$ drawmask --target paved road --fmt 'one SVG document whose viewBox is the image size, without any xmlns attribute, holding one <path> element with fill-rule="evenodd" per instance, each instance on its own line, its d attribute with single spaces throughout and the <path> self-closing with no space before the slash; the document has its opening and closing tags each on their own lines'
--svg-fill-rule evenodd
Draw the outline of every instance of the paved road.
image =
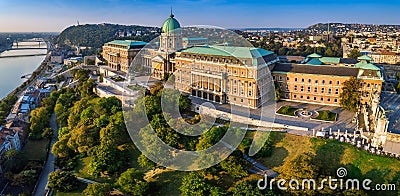
<svg viewBox="0 0 400 196">
<path fill-rule="evenodd" d="M 34 196 L 45 196 L 47 191 L 45 190 L 48 180 L 48 175 L 52 172 L 54 171 L 54 166 L 55 156 L 51 153 L 51 149 L 53 145 L 57 140 L 58 136 L 58 129 L 56 121 L 56 116 L 53 112 L 53 114 L 50 121 L 50 126 L 53 130 L 54 131 L 54 135 L 51 142 L 50 147 L 50 151 L 48 155 L 47 161 L 42 171 L 36 191 L 34 194 Z"/>
</svg>

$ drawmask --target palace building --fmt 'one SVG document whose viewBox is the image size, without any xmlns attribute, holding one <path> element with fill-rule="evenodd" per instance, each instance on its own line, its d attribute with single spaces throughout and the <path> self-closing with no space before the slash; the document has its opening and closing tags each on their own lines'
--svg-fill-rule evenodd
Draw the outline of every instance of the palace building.
<svg viewBox="0 0 400 196">
<path fill-rule="evenodd" d="M 344 82 L 353 77 L 357 78 L 360 82 L 361 104 L 365 104 L 370 105 L 372 101 L 372 96 L 377 93 L 380 94 L 382 88 L 383 78 L 380 68 L 375 65 L 370 57 L 366 56 L 359 57 L 357 60 L 337 58 L 329 57 L 329 58 L 314 54 L 313 54 L 308 56 L 305 63 L 303 64 L 277 63 L 272 70 L 273 79 L 277 82 L 283 93 L 282 99 L 292 101 L 328 105 L 339 106 L 340 102 L 339 98 Z"/>
<path fill-rule="evenodd" d="M 182 50 L 176 53 L 175 61 L 177 72 L 175 75 L 175 88 L 181 91 L 203 99 L 223 104 L 228 103 L 241 106 L 253 108 L 261 107 L 262 103 L 261 96 L 267 96 L 268 89 L 272 89 L 270 78 L 267 74 L 269 70 L 268 66 L 273 65 L 277 60 L 276 55 L 272 52 L 258 48 L 223 46 L 197 46 Z"/>
<path fill-rule="evenodd" d="M 336 106 L 340 106 L 340 95 L 344 83 L 352 77 L 357 78 L 360 82 L 361 104 L 371 105 L 374 94 L 379 95 L 382 89 L 383 78 L 380 68 L 376 66 L 371 58 L 367 56 L 363 56 L 356 59 L 351 59 L 331 57 L 323 57 L 317 54 L 311 54 L 301 63 L 281 63 L 273 52 L 259 48 L 230 46 L 226 44 L 220 45 L 207 45 L 208 40 L 204 38 L 182 38 L 181 26 L 172 13 L 163 24 L 160 39 L 155 48 L 148 48 L 142 51 L 141 66 L 144 66 L 154 79 L 163 80 L 174 74 L 175 88 L 194 97 L 221 104 L 231 104 L 251 108 L 259 108 L 264 102 L 263 97 L 269 97 L 275 81 L 283 92 L 281 99 L 291 101 Z M 130 61 L 121 62 L 118 58 L 122 56 L 120 51 L 118 57 L 118 51 L 103 50 L 104 55 L 108 57 L 110 66 L 117 70 L 121 66 L 121 71 L 127 71 Z M 115 41 L 106 44 L 105 49 L 109 47 L 117 48 L 125 45 Z M 139 44 L 130 42 L 128 46 L 144 47 Z"/>
<path fill-rule="evenodd" d="M 108 66 L 114 69 L 119 71 L 128 72 L 129 67 L 132 62 L 134 58 L 139 52 L 147 43 L 146 42 L 129 40 L 115 40 L 110 42 L 109 42 L 104 45 L 102 55 L 104 59 L 108 61 Z"/>
<path fill-rule="evenodd" d="M 181 28 L 180 23 L 176 20 L 171 11 L 170 17 L 164 21 L 161 31 L 161 34 L 159 40 L 159 48 L 154 49 L 152 48 L 145 49 L 143 52 L 143 62 L 144 66 L 148 68 L 149 72 L 151 72 L 151 76 L 159 80 L 163 80 L 174 73 L 175 69 L 175 65 L 174 58 L 175 52 L 183 48 L 182 41 L 183 41 L 180 29 Z"/>
</svg>

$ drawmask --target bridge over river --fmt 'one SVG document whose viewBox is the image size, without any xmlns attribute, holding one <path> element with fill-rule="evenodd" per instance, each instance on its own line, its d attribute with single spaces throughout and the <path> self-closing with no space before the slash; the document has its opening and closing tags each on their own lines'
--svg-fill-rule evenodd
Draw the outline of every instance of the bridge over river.
<svg viewBox="0 0 400 196">
<path fill-rule="evenodd" d="M 0 58 L 7 58 L 24 57 L 37 56 L 41 56 L 46 55 L 48 50 L 50 46 L 50 42 L 40 38 L 41 39 L 20 40 L 22 41 L 16 40 L 14 42 L 12 48 L 0 54 Z"/>
</svg>

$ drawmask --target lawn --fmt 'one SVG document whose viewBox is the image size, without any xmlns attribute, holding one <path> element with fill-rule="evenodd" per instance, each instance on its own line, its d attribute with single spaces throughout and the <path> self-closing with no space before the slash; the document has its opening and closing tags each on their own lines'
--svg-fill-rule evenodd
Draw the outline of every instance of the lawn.
<svg viewBox="0 0 400 196">
<path fill-rule="evenodd" d="M 336 121 L 336 118 L 337 114 L 329 111 L 327 110 L 323 111 L 318 111 L 319 115 L 315 118 L 312 119 L 327 121 Z"/>
<path fill-rule="evenodd" d="M 50 141 L 47 139 L 44 138 L 40 140 L 30 140 L 29 138 L 24 148 L 23 153 L 27 160 L 38 161 L 45 161 L 47 156 L 47 151 L 49 147 Z"/>
<path fill-rule="evenodd" d="M 87 173 L 88 169 L 87 165 L 88 166 L 90 161 L 90 157 L 86 157 L 82 158 L 77 161 L 77 165 L 75 169 L 75 175 L 79 177 L 84 178 L 98 182 L 105 183 L 113 183 L 114 181 L 114 179 L 110 177 L 102 177 L 96 178 L 92 176 Z"/>
<path fill-rule="evenodd" d="M 154 182 L 155 184 L 155 188 L 150 191 L 152 191 L 152 195 L 169 196 L 180 195 L 179 187 L 180 187 L 183 177 L 187 175 L 189 173 L 187 172 L 178 171 L 170 170 L 164 170 L 158 169 L 152 172 L 146 173 L 145 179 L 149 182 Z"/>
<path fill-rule="evenodd" d="M 294 114 L 297 109 L 298 111 L 298 108 L 295 108 L 291 106 L 283 106 L 276 112 L 279 114 L 293 116 L 295 116 L 295 114 Z"/>
<path fill-rule="evenodd" d="M 400 160 L 382 156 L 373 155 L 364 150 L 360 150 L 349 144 L 340 142 L 333 140 L 305 137 L 282 133 L 275 133 L 271 135 L 274 144 L 274 148 L 271 157 L 259 159 L 259 162 L 279 173 L 281 173 L 282 166 L 289 163 L 289 161 L 295 158 L 299 155 L 306 152 L 310 152 L 315 155 L 315 158 L 321 161 L 324 166 L 322 169 L 329 172 L 334 176 L 336 175 L 336 170 L 341 167 L 345 167 L 348 171 L 348 177 L 359 179 L 372 179 L 376 183 L 392 182 L 400 178 Z"/>
</svg>

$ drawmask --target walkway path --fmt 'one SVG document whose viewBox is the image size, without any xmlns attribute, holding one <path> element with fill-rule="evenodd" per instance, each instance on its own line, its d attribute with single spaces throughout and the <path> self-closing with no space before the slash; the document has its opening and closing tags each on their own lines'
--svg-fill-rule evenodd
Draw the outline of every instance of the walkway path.
<svg viewBox="0 0 400 196">
<path fill-rule="evenodd" d="M 49 149 L 48 157 L 39 179 L 34 196 L 45 196 L 47 191 L 46 186 L 48 182 L 48 175 L 52 172 L 54 171 L 54 165 L 55 157 L 51 150 L 52 147 L 57 140 L 58 136 L 58 130 L 55 113 L 53 113 L 53 114 L 50 121 L 50 127 L 53 129 L 54 133 Z"/>
</svg>

